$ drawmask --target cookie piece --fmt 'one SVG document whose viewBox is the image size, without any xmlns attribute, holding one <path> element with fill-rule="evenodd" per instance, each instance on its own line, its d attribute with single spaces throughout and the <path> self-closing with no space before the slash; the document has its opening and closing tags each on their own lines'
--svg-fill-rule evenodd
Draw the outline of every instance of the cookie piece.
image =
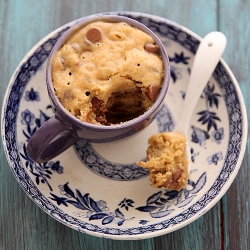
<svg viewBox="0 0 250 250">
<path fill-rule="evenodd" d="M 180 133 L 174 132 L 165 132 L 156 134 L 149 138 L 148 142 L 149 144 L 147 151 L 147 162 L 140 161 L 136 164 L 149 170 L 150 174 L 151 186 L 160 188 L 164 187 L 168 190 L 175 190 L 179 191 L 185 187 L 187 183 L 188 179 L 188 162 L 186 150 L 186 136 Z"/>
</svg>

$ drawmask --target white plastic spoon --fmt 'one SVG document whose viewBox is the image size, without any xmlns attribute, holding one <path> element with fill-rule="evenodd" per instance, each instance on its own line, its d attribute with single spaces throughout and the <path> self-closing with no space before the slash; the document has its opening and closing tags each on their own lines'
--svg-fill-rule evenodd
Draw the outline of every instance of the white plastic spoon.
<svg viewBox="0 0 250 250">
<path fill-rule="evenodd" d="M 188 139 L 188 131 L 190 124 L 190 120 L 198 100 L 200 97 L 207 83 L 219 61 L 226 47 L 227 42 L 226 38 L 224 34 L 220 32 L 212 32 L 207 34 L 201 42 L 195 55 L 190 77 L 188 85 L 182 110 L 178 121 L 175 127 L 173 132 L 178 132 L 185 135 Z M 187 141 L 186 151 L 187 149 L 188 165 L 188 173 L 191 169 L 191 162 L 190 147 Z"/>
</svg>

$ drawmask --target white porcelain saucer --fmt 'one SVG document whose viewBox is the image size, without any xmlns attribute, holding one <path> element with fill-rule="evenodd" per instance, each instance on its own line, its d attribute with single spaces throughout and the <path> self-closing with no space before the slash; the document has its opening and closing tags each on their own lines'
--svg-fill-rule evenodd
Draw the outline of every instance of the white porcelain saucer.
<svg viewBox="0 0 250 250">
<path fill-rule="evenodd" d="M 179 192 L 151 188 L 147 171 L 136 166 L 135 162 L 146 157 L 147 140 L 152 134 L 173 129 L 181 109 L 194 56 L 201 38 L 189 30 L 168 20 L 155 16 L 140 13 L 124 12 L 111 14 L 123 15 L 133 18 L 143 23 L 158 35 L 166 47 L 171 65 L 171 82 L 164 106 L 153 123 L 138 135 L 122 141 L 102 144 L 91 143 L 81 140 L 68 150 L 52 161 L 42 164 L 35 163 L 28 158 L 26 152 L 27 142 L 36 129 L 53 114 L 47 93 L 45 81 L 45 68 L 47 59 L 52 47 L 61 34 L 77 20 L 61 27 L 47 36 L 41 41 L 27 54 L 18 67 L 10 81 L 5 97 L 2 112 L 2 136 L 5 153 L 11 169 L 18 182 L 27 194 L 37 205 L 51 216 L 66 225 L 82 232 L 101 237 L 116 239 L 139 239 L 153 237 L 168 233 L 187 225 L 198 218 L 211 208 L 222 196 L 227 190 L 236 176 L 241 164 L 245 150 L 247 135 L 247 118 L 243 98 L 237 82 L 225 62 L 221 60 L 203 93 L 193 113 L 190 125 L 189 141 L 191 146 L 192 166 L 190 177 L 186 188 Z"/>
</svg>

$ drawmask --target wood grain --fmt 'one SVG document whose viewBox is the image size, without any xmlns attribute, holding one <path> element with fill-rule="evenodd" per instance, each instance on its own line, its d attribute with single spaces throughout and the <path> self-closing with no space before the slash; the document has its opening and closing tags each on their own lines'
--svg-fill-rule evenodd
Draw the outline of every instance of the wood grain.
<svg viewBox="0 0 250 250">
<path fill-rule="evenodd" d="M 250 1 L 246 1 L 242 0 L 238 1 L 232 1 L 220 0 L 220 19 L 219 26 L 222 32 L 224 32 L 228 39 L 227 52 L 224 57 L 225 60 L 233 72 L 237 80 L 242 91 L 247 109 L 250 105 L 250 101 L 249 97 L 250 91 L 249 69 L 250 63 L 250 51 L 249 42 L 250 32 L 249 19 Z M 250 249 L 250 230 L 249 232 L 250 224 L 250 205 L 249 207 L 250 196 L 249 169 L 250 171 L 249 158 L 250 153 L 249 150 L 249 139 L 248 141 L 246 152 L 242 165 L 237 177 L 228 191 L 222 200 L 223 204 L 225 236 L 225 249 Z M 248 121 L 249 119 L 249 111 L 248 113 Z"/>
<path fill-rule="evenodd" d="M 209 1 L 189 0 L 182 1 L 160 0 L 122 0 L 118 1 L 112 0 L 101 1 L 95 0 L 69 0 L 53 1 L 41 0 L 37 1 L 29 0 L 0 0 L 0 74 L 1 78 L 0 91 L 1 104 L 9 81 L 16 67 L 28 51 L 41 39 L 46 35 L 62 25 L 78 18 L 95 13 L 111 11 L 134 11 L 157 15 L 174 21 L 190 29 L 202 37 L 209 32 L 218 29 L 225 33 L 228 39 L 228 46 L 223 56 L 238 80 L 248 108 L 250 87 L 249 80 L 249 49 L 250 25 L 248 25 L 250 5 L 250 0 L 213 0 Z M 250 218 L 249 203 L 249 146 L 238 176 L 225 196 L 209 211 L 199 219 L 186 227 L 167 235 L 151 239 L 135 241 L 118 241 L 98 238 L 80 233 L 69 228 L 54 220 L 34 204 L 23 191 L 15 179 L 8 165 L 1 144 L 0 152 L 0 250 L 26 250 L 66 249 L 109 250 L 116 249 L 171 250 L 208 249 L 215 250 L 222 249 L 243 250 L 250 249 L 249 218 Z"/>
</svg>

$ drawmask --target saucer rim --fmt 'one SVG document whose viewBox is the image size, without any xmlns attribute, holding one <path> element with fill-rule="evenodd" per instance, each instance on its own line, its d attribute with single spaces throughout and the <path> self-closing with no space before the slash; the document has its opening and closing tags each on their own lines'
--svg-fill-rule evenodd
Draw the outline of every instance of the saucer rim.
<svg viewBox="0 0 250 250">
<path fill-rule="evenodd" d="M 191 218 L 186 220 L 180 224 L 176 225 L 172 228 L 168 228 L 161 230 L 143 234 L 137 235 L 114 235 L 106 234 L 95 232 L 88 230 L 84 231 L 91 235 L 108 238 L 125 240 L 126 239 L 142 239 L 154 237 L 169 233 L 179 229 L 187 225 L 196 220 L 203 215 L 215 205 L 221 198 L 226 192 L 231 185 L 235 178 L 241 166 L 244 155 L 246 150 L 247 134 L 248 133 L 247 128 L 248 125 L 246 108 L 243 96 L 241 90 L 237 81 L 235 77 L 229 67 L 222 58 L 220 61 L 230 77 L 237 93 L 241 105 L 242 119 L 242 135 L 241 148 L 235 168 L 231 174 L 230 177 L 225 184 L 221 189 L 219 193 L 206 207 L 202 209 Z M 6 141 L 4 135 L 5 130 L 4 125 L 5 109 L 10 92 L 15 79 L 18 74 L 23 63 L 26 62 L 29 57 L 34 54 L 37 48 L 41 46 L 46 41 L 55 34 L 72 25 L 85 17 L 77 19 L 61 26 L 48 34 L 36 44 L 33 47 L 24 57 L 19 64 L 13 74 L 8 84 L 4 97 L 2 106 L 1 121 L 1 129 L 3 146 L 6 157 L 8 161 L 8 165 L 10 166 L 10 161 L 7 150 L 6 145 Z M 153 15 L 143 13 L 135 12 L 124 12 L 107 12 L 113 14 L 121 14 L 137 16 L 148 18 L 159 21 L 167 23 L 179 28 L 194 37 L 200 41 L 201 39 L 197 34 L 185 27 L 167 19 Z M 42 210 L 52 217 L 65 225 L 77 230 L 77 226 L 72 225 L 56 218 L 42 208 Z M 35 204 L 39 206 L 39 204 L 34 201 L 28 192 L 23 189 L 28 196 Z M 14 174 L 16 178 L 14 171 L 11 169 Z"/>
</svg>

